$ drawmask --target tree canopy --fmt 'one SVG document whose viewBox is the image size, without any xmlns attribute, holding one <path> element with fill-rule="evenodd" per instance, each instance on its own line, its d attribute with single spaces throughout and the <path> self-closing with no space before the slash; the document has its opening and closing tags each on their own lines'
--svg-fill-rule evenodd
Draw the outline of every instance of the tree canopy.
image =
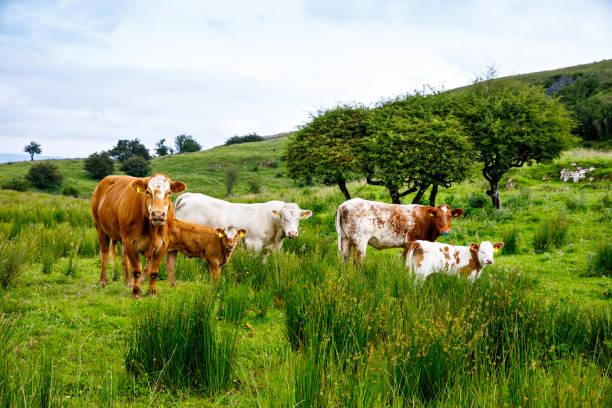
<svg viewBox="0 0 612 408">
<path fill-rule="evenodd" d="M 175 144 L 176 152 L 180 154 L 184 153 L 201 151 L 201 145 L 190 135 L 181 134 L 175 138 Z"/>
<path fill-rule="evenodd" d="M 41 145 L 36 142 L 32 141 L 29 145 L 24 146 L 24 151 L 31 155 L 31 161 L 33 161 L 34 154 L 42 154 Z"/>
<path fill-rule="evenodd" d="M 571 134 L 574 123 L 568 111 L 555 98 L 547 97 L 540 88 L 512 80 L 491 80 L 477 83 L 463 94 L 463 102 L 459 113 L 462 117 L 462 121 L 473 143 L 478 161 L 482 163 L 482 174 L 491 186 L 487 193 L 491 198 L 495 208 L 501 208 L 498 186 L 500 180 L 504 173 L 513 167 L 520 167 L 527 163 L 538 162 L 549 162 L 579 140 Z"/>
<path fill-rule="evenodd" d="M 84 169 L 88 172 L 91 177 L 95 179 L 100 180 L 108 175 L 112 174 L 114 169 L 114 164 L 108 152 L 103 152 L 99 153 L 94 153 L 89 156 L 84 162 Z"/>
<path fill-rule="evenodd" d="M 165 145 L 166 140 L 167 139 L 163 138 L 162 139 L 156 142 L 156 147 L 155 151 L 157 155 L 158 156 L 164 156 L 173 153 L 172 149 Z"/>
<path fill-rule="evenodd" d="M 296 180 L 306 180 L 309 176 L 326 185 L 338 185 L 346 199 L 350 199 L 350 194 L 347 188 L 346 183 L 364 175 L 363 154 L 363 148 L 367 135 L 366 122 L 368 111 L 364 106 L 341 105 L 334 108 L 320 111 L 311 117 L 311 121 L 302 127 L 288 145 L 287 150 L 287 164 L 289 176 Z"/>
<path fill-rule="evenodd" d="M 137 138 L 132 140 L 123 139 L 118 141 L 117 145 L 109 151 L 110 156 L 116 158 L 118 161 L 123 162 L 130 157 L 135 156 L 139 156 L 147 160 L 152 159 L 148 150 Z"/>
</svg>

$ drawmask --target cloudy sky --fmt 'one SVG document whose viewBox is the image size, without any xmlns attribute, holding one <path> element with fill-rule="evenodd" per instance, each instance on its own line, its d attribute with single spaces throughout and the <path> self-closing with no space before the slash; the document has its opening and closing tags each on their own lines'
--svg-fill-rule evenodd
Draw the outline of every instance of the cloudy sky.
<svg viewBox="0 0 612 408">
<path fill-rule="evenodd" d="M 229 137 L 254 132 L 265 135 L 293 130 L 307 120 L 309 113 L 342 102 L 355 101 L 367 104 L 428 85 L 450 88 L 467 84 L 493 63 L 501 75 L 532 72 L 598 61 L 612 57 L 612 0 L 558 1 L 410 1 L 406 0 L 202 1 L 142 1 L 0 0 L 0 153 L 20 153 L 31 139 L 40 142 L 46 155 L 82 158 L 93 152 L 111 148 L 117 140 L 138 138 L 151 149 L 161 137 L 171 141 L 180 133 L 191 134 L 206 148 L 221 144 Z"/>
</svg>

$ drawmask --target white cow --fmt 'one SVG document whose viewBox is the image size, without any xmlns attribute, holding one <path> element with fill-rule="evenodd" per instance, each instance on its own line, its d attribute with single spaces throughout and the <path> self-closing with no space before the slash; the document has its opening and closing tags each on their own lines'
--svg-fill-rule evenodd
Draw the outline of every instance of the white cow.
<svg viewBox="0 0 612 408">
<path fill-rule="evenodd" d="M 472 281 L 478 278 L 486 265 L 493 264 L 493 255 L 497 252 L 505 245 L 502 241 L 492 245 L 490 241 L 484 241 L 479 244 L 472 243 L 468 246 L 455 246 L 442 243 L 418 240 L 410 246 L 407 265 L 417 276 L 424 278 L 436 272 L 446 272 L 452 274 L 459 274 L 466 277 Z"/>
<path fill-rule="evenodd" d="M 264 203 L 254 203 L 250 204 L 238 203 L 232 203 L 198 193 L 184 193 L 177 198 L 175 205 L 175 219 L 193 222 L 217 228 L 223 228 L 230 225 L 247 230 L 243 241 L 247 248 L 258 253 L 264 250 L 264 259 L 270 252 L 281 248 L 285 237 L 294 238 L 298 236 L 299 220 L 309 218 L 313 213 L 308 210 L 301 210 L 296 203 L 286 203 L 282 201 L 271 201 Z"/>
</svg>

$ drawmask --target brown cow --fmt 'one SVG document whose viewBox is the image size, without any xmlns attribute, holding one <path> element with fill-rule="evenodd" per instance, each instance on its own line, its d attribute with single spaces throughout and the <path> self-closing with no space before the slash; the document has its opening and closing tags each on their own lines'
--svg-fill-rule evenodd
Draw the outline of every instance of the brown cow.
<svg viewBox="0 0 612 408">
<path fill-rule="evenodd" d="M 353 248 L 355 261 L 363 262 L 368 244 L 377 249 L 396 248 L 404 248 L 404 262 L 410 245 L 415 240 L 435 241 L 440 235 L 449 236 L 452 218 L 463 214 L 463 210 L 459 208 L 452 210 L 447 204 L 434 207 L 418 205 L 400 205 L 383 203 L 356 198 L 344 202 L 339 207 L 336 214 L 336 228 L 338 236 L 338 249 L 343 254 L 345 263 L 349 259 L 351 248 Z"/>
<path fill-rule="evenodd" d="M 214 228 L 190 222 L 176 220 L 171 230 L 170 241 L 166 256 L 166 266 L 168 273 L 170 284 L 172 287 L 176 286 L 175 277 L 175 266 L 177 251 L 182 253 L 189 258 L 196 257 L 204 259 L 208 262 L 212 278 L 215 282 L 220 278 L 221 267 L 225 265 L 229 260 L 239 238 L 242 238 L 247 231 L 246 229 L 237 229 L 233 227 L 219 228 Z"/>
<path fill-rule="evenodd" d="M 124 266 L 124 284 L 130 285 L 128 261 L 133 272 L 133 298 L 141 298 L 140 279 L 143 270 L 137 254 L 143 253 L 146 258 L 151 260 L 148 294 L 156 295 L 155 281 L 157 277 L 159 264 L 168 246 L 170 230 L 175 220 L 170 194 L 185 191 L 186 185 L 179 181 L 172 181 L 162 173 L 156 173 L 150 177 L 140 178 L 125 176 L 107 176 L 98 185 L 94 191 L 91 204 L 92 216 L 99 240 L 101 265 L 100 284 L 106 286 L 108 257 L 112 247 L 114 257 L 115 253 L 113 242 L 122 241 L 122 247 Z"/>
</svg>

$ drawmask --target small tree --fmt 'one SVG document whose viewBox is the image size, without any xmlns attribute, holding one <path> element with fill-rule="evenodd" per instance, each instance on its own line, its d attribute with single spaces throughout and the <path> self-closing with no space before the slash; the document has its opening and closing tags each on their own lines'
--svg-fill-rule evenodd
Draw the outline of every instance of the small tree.
<svg viewBox="0 0 612 408">
<path fill-rule="evenodd" d="M 485 193 L 491 197 L 494 208 L 501 209 L 501 201 L 498 186 L 503 174 L 513 167 L 520 167 L 527 163 L 538 162 L 550 162 L 578 140 L 571 132 L 574 123 L 565 107 L 554 98 L 547 97 L 540 88 L 514 81 L 500 79 L 477 82 L 466 92 L 461 115 L 465 127 L 477 152 L 477 158 L 482 164 L 482 174 L 491 187 Z"/>
<path fill-rule="evenodd" d="M 33 161 L 33 158 L 34 154 L 42 154 L 41 145 L 33 141 L 28 145 L 24 146 L 24 151 L 31 155 L 31 161 Z"/>
<path fill-rule="evenodd" d="M 265 138 L 261 136 L 260 136 L 256 133 L 251 133 L 243 136 L 239 136 L 237 135 L 232 137 L 226 140 L 225 145 L 237 144 L 244 143 L 261 141 L 265 140 Z"/>
<path fill-rule="evenodd" d="M 125 140 L 119 140 L 117 144 L 114 148 L 109 151 L 110 156 L 116 158 L 118 161 L 123 162 L 127 159 L 132 156 L 139 156 L 147 160 L 151 159 L 148 149 L 137 139 L 129 140 L 123 139 Z"/>
<path fill-rule="evenodd" d="M 236 168 L 231 167 L 227 170 L 225 178 L 226 195 L 228 196 L 231 195 L 233 189 L 238 182 L 239 178 L 239 174 Z"/>
<path fill-rule="evenodd" d="M 373 111 L 369 124 L 370 136 L 364 162 L 367 173 L 367 183 L 374 185 L 381 185 L 388 189 L 393 203 L 399 204 L 403 196 L 417 192 L 412 202 L 419 203 L 426 190 L 431 186 L 430 204 L 435 204 L 438 186 L 449 187 L 453 183 L 463 180 L 469 168 L 471 147 L 467 137 L 462 130 L 460 122 L 449 113 L 448 102 L 442 94 L 425 96 L 418 94 L 412 95 L 385 102 Z"/>
<path fill-rule="evenodd" d="M 181 134 L 175 138 L 175 146 L 177 154 L 192 152 L 196 152 L 201 150 L 201 146 L 191 135 L 187 135 Z"/>
<path fill-rule="evenodd" d="M 131 176 L 138 177 L 144 177 L 148 175 L 151 171 L 151 167 L 149 161 L 139 156 L 131 156 L 122 163 L 120 170 Z"/>
<path fill-rule="evenodd" d="M 295 180 L 305 180 L 309 177 L 327 185 L 337 185 L 347 200 L 352 198 L 345 184 L 364 175 L 363 154 L 363 146 L 368 134 L 366 126 L 368 111 L 364 106 L 341 105 L 328 110 L 322 110 L 311 117 L 311 121 L 300 129 L 287 146 L 286 153 L 289 176 Z"/>
<path fill-rule="evenodd" d="M 43 162 L 33 165 L 28 172 L 26 178 L 31 184 L 37 188 L 44 189 L 49 189 L 60 185 L 63 180 L 63 177 L 58 168 L 55 164 L 47 162 Z"/>
<path fill-rule="evenodd" d="M 89 156 L 84 162 L 84 169 L 88 172 L 91 177 L 95 179 L 100 180 L 108 175 L 112 174 L 114 170 L 114 164 L 108 152 L 103 152 L 99 153 L 94 153 Z"/>
<path fill-rule="evenodd" d="M 156 143 L 156 147 L 155 151 L 158 157 L 159 156 L 164 156 L 173 153 L 172 149 L 165 145 L 166 140 L 167 139 L 163 138 Z"/>
</svg>

